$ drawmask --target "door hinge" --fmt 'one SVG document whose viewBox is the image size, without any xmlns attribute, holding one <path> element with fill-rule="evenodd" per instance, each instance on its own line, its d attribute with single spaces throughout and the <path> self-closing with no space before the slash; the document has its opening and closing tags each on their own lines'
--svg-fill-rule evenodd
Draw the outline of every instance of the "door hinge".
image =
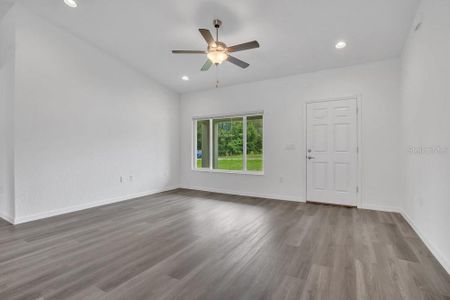
<svg viewBox="0 0 450 300">
<path fill-rule="evenodd" d="M 356 193 L 359 193 L 359 187 L 357 185 L 356 189 Z"/>
</svg>

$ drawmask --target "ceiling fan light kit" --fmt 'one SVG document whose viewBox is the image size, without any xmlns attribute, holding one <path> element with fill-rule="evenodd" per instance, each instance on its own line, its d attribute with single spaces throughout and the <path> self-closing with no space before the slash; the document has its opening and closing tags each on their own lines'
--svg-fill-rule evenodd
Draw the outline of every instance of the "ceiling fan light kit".
<svg viewBox="0 0 450 300">
<path fill-rule="evenodd" d="M 229 54 L 227 53 L 227 49 L 225 44 L 217 41 L 213 44 L 208 46 L 207 57 L 212 63 L 217 65 L 222 63 L 229 58 Z"/>
<path fill-rule="evenodd" d="M 177 54 L 206 54 L 207 60 L 201 69 L 201 71 L 208 71 L 213 64 L 217 66 L 221 64 L 226 61 L 236 65 L 244 69 L 248 67 L 249 64 L 235 57 L 230 55 L 230 53 L 240 51 L 252 49 L 259 48 L 259 44 L 257 41 L 253 41 L 229 47 L 223 42 L 219 41 L 219 30 L 222 24 L 220 20 L 217 19 L 212 22 L 216 30 L 216 40 L 208 29 L 199 29 L 199 31 L 207 43 L 207 51 L 199 50 L 173 50 L 172 53 Z"/>
</svg>

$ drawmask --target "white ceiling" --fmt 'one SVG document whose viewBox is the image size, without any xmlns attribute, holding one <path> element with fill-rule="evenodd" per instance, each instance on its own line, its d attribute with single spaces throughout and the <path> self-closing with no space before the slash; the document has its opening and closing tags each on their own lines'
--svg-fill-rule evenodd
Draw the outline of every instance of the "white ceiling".
<svg viewBox="0 0 450 300">
<path fill-rule="evenodd" d="M 218 73 L 222 86 L 362 63 L 399 56 L 418 4 L 418 0 L 228 0 L 77 0 L 80 6 L 74 10 L 68 7 L 60 0 L 19 0 L 40 15 L 69 30 L 81 38 L 90 42 L 144 72 L 157 81 L 181 93 L 214 87 L 216 73 L 213 67 L 209 72 L 201 72 L 200 68 L 206 59 L 203 55 L 172 55 L 170 49 L 205 49 L 206 44 L 197 30 L 201 27 L 212 28 L 212 19 L 219 18 L 224 22 L 220 39 L 230 45 L 257 39 L 262 48 L 234 54 L 251 64 L 245 71 L 229 63 L 221 64 Z M 341 39 L 347 40 L 348 47 L 339 51 L 334 48 L 335 42 Z M 181 80 L 181 75 L 189 75 L 190 81 L 186 82 Z"/>
</svg>

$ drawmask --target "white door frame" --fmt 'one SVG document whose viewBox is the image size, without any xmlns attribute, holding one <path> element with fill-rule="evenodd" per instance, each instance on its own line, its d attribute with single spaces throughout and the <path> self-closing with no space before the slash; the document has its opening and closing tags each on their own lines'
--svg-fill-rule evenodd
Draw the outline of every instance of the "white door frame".
<svg viewBox="0 0 450 300">
<path fill-rule="evenodd" d="M 362 95 L 356 95 L 344 97 L 309 100 L 305 102 L 304 111 L 304 118 L 305 122 L 304 131 L 304 139 L 305 143 L 304 154 L 303 156 L 306 163 L 307 149 L 307 105 L 314 103 L 335 101 L 344 100 L 356 100 L 357 131 L 357 148 L 358 146 L 357 155 L 357 176 L 356 174 L 358 188 L 357 193 L 357 200 L 356 206 L 357 208 L 361 207 L 363 199 L 362 197 L 363 193 L 362 162 L 362 156 L 363 150 L 362 145 Z M 307 164 L 305 164 L 305 198 L 306 202 L 308 201 L 307 194 L 307 169 L 308 171 Z"/>
</svg>

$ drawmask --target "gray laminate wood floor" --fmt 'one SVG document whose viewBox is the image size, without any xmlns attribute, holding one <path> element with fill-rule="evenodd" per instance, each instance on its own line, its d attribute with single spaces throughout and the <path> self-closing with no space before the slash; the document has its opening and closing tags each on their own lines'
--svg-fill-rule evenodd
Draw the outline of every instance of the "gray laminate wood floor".
<svg viewBox="0 0 450 300">
<path fill-rule="evenodd" d="M 0 223 L 0 299 L 235 299 L 450 299 L 450 278 L 406 222 L 399 214 L 337 207 L 233 196 L 184 190 L 178 190 L 16 226 Z"/>
</svg>

